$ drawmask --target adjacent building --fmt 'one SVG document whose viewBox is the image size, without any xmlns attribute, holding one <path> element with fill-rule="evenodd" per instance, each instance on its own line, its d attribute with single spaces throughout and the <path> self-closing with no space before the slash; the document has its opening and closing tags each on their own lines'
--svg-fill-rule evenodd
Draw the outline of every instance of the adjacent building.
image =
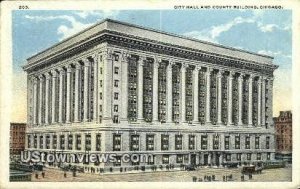
<svg viewBox="0 0 300 189">
<path fill-rule="evenodd" d="M 21 153 L 21 151 L 24 151 L 25 149 L 25 139 L 26 123 L 11 123 L 10 126 L 10 156 L 13 157 L 19 157 Z"/>
<path fill-rule="evenodd" d="M 292 163 L 292 112 L 290 111 L 280 111 L 280 113 L 278 117 L 274 117 L 275 132 L 276 140 L 276 159 L 283 160 Z"/>
<path fill-rule="evenodd" d="M 274 160 L 275 154 L 274 128 L 272 115 L 273 83 L 273 73 L 277 66 L 273 64 L 273 57 L 197 40 L 113 20 L 107 19 L 29 58 L 24 68 L 27 73 L 28 123 L 29 127 L 26 133 L 26 151 L 37 150 L 48 152 L 81 153 L 117 153 L 117 161 L 113 163 L 78 163 L 87 170 L 91 168 L 120 167 L 134 167 L 138 166 L 194 164 L 221 166 L 232 163 L 248 163 Z M 154 154 L 154 159 L 147 162 L 121 162 L 122 154 Z"/>
</svg>

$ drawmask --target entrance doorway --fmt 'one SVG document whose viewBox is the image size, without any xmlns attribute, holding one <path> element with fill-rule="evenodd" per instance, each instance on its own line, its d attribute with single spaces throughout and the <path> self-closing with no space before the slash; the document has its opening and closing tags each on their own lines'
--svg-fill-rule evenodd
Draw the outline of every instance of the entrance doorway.
<svg viewBox="0 0 300 189">
<path fill-rule="evenodd" d="M 215 161 L 216 162 L 216 166 L 220 166 L 220 160 L 219 162 L 220 158 L 220 154 L 216 154 L 215 157 L 216 158 Z"/>
<path fill-rule="evenodd" d="M 191 159 L 190 163 L 193 165 L 196 165 L 196 154 L 191 154 Z"/>
<path fill-rule="evenodd" d="M 204 154 L 204 166 L 207 166 L 208 164 L 208 154 Z"/>
</svg>

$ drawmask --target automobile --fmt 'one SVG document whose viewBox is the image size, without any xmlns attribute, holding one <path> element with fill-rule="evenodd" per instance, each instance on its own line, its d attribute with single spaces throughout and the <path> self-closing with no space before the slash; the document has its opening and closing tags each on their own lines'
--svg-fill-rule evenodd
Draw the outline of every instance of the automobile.
<svg viewBox="0 0 300 189">
<path fill-rule="evenodd" d="M 196 170 L 196 166 L 192 164 L 188 164 L 190 165 L 186 165 L 186 170 L 189 171 L 195 171 Z"/>
</svg>

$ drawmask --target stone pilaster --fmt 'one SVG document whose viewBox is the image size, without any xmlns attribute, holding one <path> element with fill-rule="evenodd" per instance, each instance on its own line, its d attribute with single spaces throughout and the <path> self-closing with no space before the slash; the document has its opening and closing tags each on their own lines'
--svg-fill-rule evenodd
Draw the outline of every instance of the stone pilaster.
<svg viewBox="0 0 300 189">
<path fill-rule="evenodd" d="M 49 73 L 46 73 L 45 77 L 46 76 L 45 92 L 45 124 L 47 124 L 48 126 L 49 122 L 49 108 L 50 110 L 49 105 L 50 101 L 49 98 L 50 100 L 49 95 L 49 89 L 50 85 L 49 87 L 51 77 Z"/>
<path fill-rule="evenodd" d="M 128 56 L 127 52 L 123 52 L 122 54 L 121 67 L 122 74 L 121 79 L 122 86 L 121 87 L 122 94 L 122 99 L 124 99 L 124 101 L 122 101 L 121 108 L 122 108 L 121 113 L 121 117 L 120 122 L 125 124 L 128 123 Z"/>
<path fill-rule="evenodd" d="M 228 109 L 228 122 L 227 124 L 228 126 L 233 124 L 232 121 L 232 89 L 233 77 L 233 73 L 231 72 L 229 72 L 228 81 L 228 107 L 227 105 Z"/>
<path fill-rule="evenodd" d="M 221 125 L 222 123 L 222 77 L 223 71 L 219 70 L 217 77 L 217 85 L 218 89 L 216 90 L 218 91 L 217 94 L 217 113 L 218 111 L 217 118 L 217 125 Z"/>
<path fill-rule="evenodd" d="M 242 114 L 243 116 L 243 95 L 242 97 L 243 93 L 243 76 L 245 76 L 241 73 L 238 79 L 238 105 L 239 103 L 238 108 L 238 124 L 239 126 L 243 125 Z"/>
<path fill-rule="evenodd" d="M 43 96 L 44 98 L 43 91 L 43 86 L 44 78 L 41 74 L 41 76 L 39 76 L 39 103 L 38 118 L 38 124 L 41 125 L 43 120 Z"/>
<path fill-rule="evenodd" d="M 79 62 L 78 61 L 75 65 L 75 84 L 74 88 L 75 86 L 74 103 L 75 101 L 74 108 L 74 122 L 79 122 L 80 105 L 80 92 L 81 80 L 80 78 L 81 66 Z"/>
<path fill-rule="evenodd" d="M 253 110 L 253 100 L 252 102 L 253 96 L 253 77 L 254 76 L 250 75 L 248 83 L 249 85 L 249 93 L 248 98 L 249 96 L 248 103 L 248 126 L 252 126 L 253 124 L 253 114 L 252 116 Z"/>
<path fill-rule="evenodd" d="M 89 98 L 90 86 L 89 88 L 90 81 L 89 83 L 90 75 L 90 64 L 89 60 L 85 59 L 84 61 L 83 59 L 84 65 L 84 92 L 83 99 L 84 97 L 83 103 L 84 101 L 83 108 L 83 120 L 84 122 L 88 122 L 89 120 Z"/>
<path fill-rule="evenodd" d="M 70 123 L 71 119 L 71 77 L 72 69 L 71 65 L 68 65 L 67 70 L 67 84 L 66 89 L 67 87 L 66 91 L 67 95 L 66 93 L 66 123 Z"/>
<path fill-rule="evenodd" d="M 63 92 L 64 94 L 64 80 L 65 70 L 62 68 L 60 68 L 59 71 L 60 82 L 59 85 L 59 113 L 58 118 L 59 116 L 59 121 L 58 121 L 59 123 L 63 123 L 64 119 L 63 121 L 64 114 L 63 116 L 63 111 L 64 97 Z"/>
<path fill-rule="evenodd" d="M 213 71 L 212 69 L 208 67 L 207 69 L 206 76 L 206 124 L 211 124 L 210 111 L 211 111 L 210 102 L 211 102 L 210 98 L 211 94 L 210 96 L 211 75 L 212 70 Z"/>
<path fill-rule="evenodd" d="M 137 85 L 138 91 L 138 109 L 137 120 L 138 122 L 142 122 L 144 121 L 143 110 L 143 69 L 144 61 L 147 59 L 144 57 L 140 56 L 138 62 L 138 87 Z"/>
<path fill-rule="evenodd" d="M 37 78 L 32 79 L 34 80 L 33 83 L 34 81 L 33 94 L 34 94 L 33 97 L 33 113 L 34 111 L 33 116 L 33 124 L 36 125 L 37 123 L 37 97 L 38 99 L 37 94 L 37 89 L 38 91 L 37 86 Z"/>
<path fill-rule="evenodd" d="M 103 53 L 103 83 L 103 123 L 112 123 L 112 111 L 111 107 L 112 95 L 112 84 L 111 77 L 113 73 L 112 74 L 112 69 L 113 59 L 111 50 L 110 49 Z"/>
<path fill-rule="evenodd" d="M 181 123 L 186 123 L 186 69 L 188 66 L 187 64 L 183 63 L 181 69 L 181 83 L 180 81 L 181 85 L 181 107 L 180 105 L 181 109 Z"/>
<path fill-rule="evenodd" d="M 158 74 L 159 62 L 161 62 L 161 59 L 155 58 L 153 68 L 153 118 L 152 122 L 154 123 L 158 123 L 159 122 L 158 119 Z"/>
<path fill-rule="evenodd" d="M 261 98 L 261 110 L 262 114 L 261 112 L 262 117 L 261 122 L 262 127 L 264 127 L 266 122 L 265 118 L 266 118 L 265 108 L 266 108 L 265 98 L 266 94 L 265 92 L 266 90 L 265 91 L 266 87 L 266 82 L 264 77 L 262 77 L 262 88 L 261 95 L 262 93 Z"/>
<path fill-rule="evenodd" d="M 194 78 L 193 85 L 194 89 L 193 90 L 193 99 L 194 103 L 193 108 L 193 122 L 194 124 L 198 124 L 199 122 L 199 101 L 198 103 L 199 95 L 199 69 L 201 69 L 201 67 L 197 66 L 196 66 L 193 72 L 193 80 Z"/>
<path fill-rule="evenodd" d="M 99 75 L 98 71 L 99 57 L 98 53 L 93 55 L 93 71 L 94 69 L 93 82 L 94 86 L 92 87 L 94 88 L 93 93 L 93 120 L 94 122 L 98 122 L 99 117 L 98 110 L 98 80 Z"/>
<path fill-rule="evenodd" d="M 52 104 L 51 107 L 52 113 L 51 120 L 52 118 L 51 122 L 52 124 L 56 123 L 56 109 L 57 111 L 56 102 L 56 93 L 57 77 L 57 73 L 54 69 L 51 73 L 52 73 L 52 96 L 51 100 Z"/>
<path fill-rule="evenodd" d="M 257 84 L 258 82 L 258 104 L 257 109 L 258 107 L 257 114 L 257 120 L 258 118 L 257 122 L 257 126 L 260 127 L 261 127 L 261 78 L 260 75 Z"/>
<path fill-rule="evenodd" d="M 173 112 L 172 107 L 173 100 L 172 95 L 172 67 L 174 63 L 171 61 L 170 60 L 166 70 L 167 73 L 165 74 L 167 75 L 166 80 L 167 89 L 166 94 L 167 92 L 166 99 L 167 97 L 166 108 L 166 122 L 169 123 L 173 122 L 172 120 L 172 116 Z"/>
</svg>

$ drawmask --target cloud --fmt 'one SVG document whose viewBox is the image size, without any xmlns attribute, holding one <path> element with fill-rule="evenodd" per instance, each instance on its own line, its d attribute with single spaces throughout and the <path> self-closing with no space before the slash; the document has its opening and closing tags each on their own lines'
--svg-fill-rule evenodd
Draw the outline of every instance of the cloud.
<svg viewBox="0 0 300 189">
<path fill-rule="evenodd" d="M 281 27 L 275 24 L 269 24 L 263 25 L 262 23 L 258 23 L 258 26 L 260 30 L 261 31 L 265 33 L 268 32 L 273 32 L 274 30 L 278 30 L 287 31 L 291 29 L 292 28 L 288 25 L 283 27 Z"/>
<path fill-rule="evenodd" d="M 290 54 L 285 54 L 281 51 L 277 51 L 275 52 L 271 51 L 267 50 L 269 51 L 263 50 L 261 50 L 256 53 L 261 54 L 272 56 L 274 57 L 277 56 L 281 56 L 287 58 L 292 58 L 292 55 Z"/>
<path fill-rule="evenodd" d="M 77 15 L 80 17 L 85 19 L 86 18 L 90 16 L 96 16 L 102 18 L 112 17 L 116 17 L 119 13 L 119 11 L 117 10 L 108 10 L 98 11 L 89 10 L 85 11 L 77 11 L 73 13 Z"/>
</svg>

